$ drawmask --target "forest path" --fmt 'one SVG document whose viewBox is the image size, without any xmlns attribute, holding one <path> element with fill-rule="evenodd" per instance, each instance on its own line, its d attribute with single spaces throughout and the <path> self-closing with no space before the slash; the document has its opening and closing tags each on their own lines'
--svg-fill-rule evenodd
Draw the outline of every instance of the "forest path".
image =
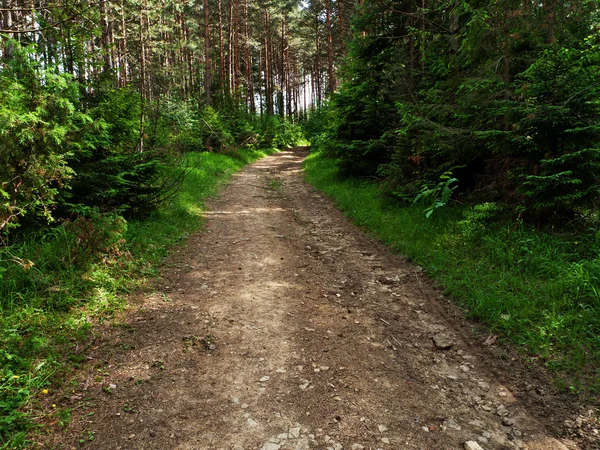
<svg viewBox="0 0 600 450">
<path fill-rule="evenodd" d="M 416 266 L 406 263 L 366 236 L 322 197 L 303 182 L 301 165 L 308 149 L 302 148 L 271 155 L 235 174 L 233 181 L 211 205 L 205 230 L 189 239 L 164 270 L 162 286 L 140 296 L 126 326 L 103 339 L 88 357 L 93 361 L 70 393 L 72 402 L 80 405 L 66 433 L 50 437 L 46 447 L 104 449 L 254 449 L 259 450 L 356 449 L 463 449 L 468 441 L 478 441 L 483 450 L 521 448 L 545 450 L 576 448 L 575 444 L 554 439 L 549 420 L 539 419 L 527 399 L 536 395 L 535 380 L 527 392 L 503 379 L 490 351 L 474 340 L 469 323 L 456 314 Z M 439 350 L 431 339 L 442 332 L 451 340 L 452 349 Z"/>
</svg>

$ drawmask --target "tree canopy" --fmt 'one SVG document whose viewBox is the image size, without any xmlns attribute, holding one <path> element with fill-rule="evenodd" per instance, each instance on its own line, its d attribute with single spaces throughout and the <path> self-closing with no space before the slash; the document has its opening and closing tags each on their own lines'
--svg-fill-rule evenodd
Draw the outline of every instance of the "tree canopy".
<svg viewBox="0 0 600 450">
<path fill-rule="evenodd" d="M 54 211 L 84 211 L 86 207 L 132 212 L 157 198 L 164 185 L 157 162 L 172 150 L 205 149 L 211 151 L 274 140 L 272 116 L 299 122 L 326 104 L 320 137 L 314 141 L 340 159 L 349 173 L 381 177 L 399 198 L 411 198 L 439 183 L 441 175 L 456 179 L 455 191 L 479 201 L 498 201 L 536 218 L 564 217 L 595 208 L 598 195 L 600 88 L 598 14 L 596 2 L 585 0 L 566 2 L 424 0 L 420 3 L 395 0 L 314 0 L 300 3 L 287 0 L 190 0 L 182 3 L 169 0 L 102 0 L 96 4 L 80 0 L 2 0 L 0 19 L 0 87 L 7 93 L 0 108 L 0 156 L 3 160 L 0 213 L 0 231 L 16 226 L 24 217 L 53 219 Z"/>
<path fill-rule="evenodd" d="M 168 183 L 161 179 L 158 165 L 174 151 L 199 150 L 218 151 L 244 145 L 279 144 L 282 121 L 268 118 L 274 116 L 296 122 L 335 89 L 338 59 L 345 51 L 345 39 L 350 34 L 349 13 L 354 6 L 330 0 L 303 4 L 287 1 L 210 0 L 178 2 L 170 0 L 103 0 L 93 3 L 81 0 L 2 0 L 0 11 L 0 89 L 6 93 L 0 106 L 0 140 L 1 176 L 0 233 L 5 233 L 27 220 L 37 221 L 97 209 L 122 213 L 135 211 L 157 200 Z"/>
</svg>

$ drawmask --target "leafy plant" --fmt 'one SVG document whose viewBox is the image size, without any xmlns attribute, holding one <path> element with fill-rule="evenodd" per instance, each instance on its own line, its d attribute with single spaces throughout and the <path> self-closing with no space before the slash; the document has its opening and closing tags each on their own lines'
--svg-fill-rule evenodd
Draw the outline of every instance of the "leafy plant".
<svg viewBox="0 0 600 450">
<path fill-rule="evenodd" d="M 446 172 L 440 176 L 440 181 L 436 186 L 432 187 L 424 186 L 419 194 L 414 198 L 414 202 L 426 205 L 425 214 L 428 219 L 434 211 L 447 205 L 451 199 L 452 193 L 458 186 L 458 180 L 452 176 L 452 172 Z"/>
</svg>

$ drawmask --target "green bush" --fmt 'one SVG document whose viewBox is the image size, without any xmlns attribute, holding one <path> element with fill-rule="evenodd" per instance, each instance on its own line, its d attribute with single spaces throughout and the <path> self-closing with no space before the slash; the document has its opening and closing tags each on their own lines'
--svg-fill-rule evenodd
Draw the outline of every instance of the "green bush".
<svg viewBox="0 0 600 450">
<path fill-rule="evenodd" d="M 41 217 L 46 221 L 52 221 L 52 212 L 59 190 L 67 188 L 75 173 L 67 163 L 81 145 L 75 140 L 80 129 L 91 125 L 92 119 L 78 108 L 78 88 L 66 75 L 41 70 L 35 61 L 29 58 L 27 51 L 15 45 L 15 54 L 12 60 L 0 70 L 0 92 L 4 93 L 0 107 L 0 233 L 16 227 L 23 216 L 34 215 Z"/>
<path fill-rule="evenodd" d="M 315 148 L 335 158 L 344 172 L 349 175 L 385 178 L 387 190 L 406 200 L 416 197 L 421 187 L 435 185 L 444 173 L 450 172 L 459 182 L 455 194 L 464 203 L 494 202 L 505 204 L 505 213 L 535 222 L 556 225 L 581 217 L 595 218 L 600 190 L 600 38 L 597 32 L 597 10 L 591 2 L 559 3 L 522 10 L 492 2 L 440 4 L 427 10 L 429 26 L 420 29 L 411 22 L 416 11 L 413 5 L 384 0 L 362 4 L 355 20 L 355 36 L 348 46 L 348 57 L 342 70 L 343 80 L 338 90 L 315 117 L 314 124 L 324 116 L 319 133 L 310 121 L 306 124 Z M 542 18 L 551 16 L 558 20 L 550 24 Z M 418 50 L 414 45 L 427 42 Z"/>
<path fill-rule="evenodd" d="M 163 164 L 169 161 L 163 152 L 155 150 L 148 150 L 144 152 L 120 151 L 99 147 L 70 162 L 77 175 L 72 179 L 70 189 L 61 191 L 59 211 L 64 217 L 74 213 L 88 215 L 95 209 L 105 212 L 113 212 L 130 216 L 146 212 L 161 202 L 177 185 L 177 180 L 170 179 L 165 175 Z"/>
<path fill-rule="evenodd" d="M 157 117 L 153 117 L 152 133 L 149 141 L 151 148 L 166 148 L 171 149 L 180 154 L 185 152 L 198 151 L 202 150 L 204 146 L 202 139 L 200 121 L 195 103 L 189 100 L 185 101 L 173 96 L 166 95 L 158 101 L 158 105 L 153 105 L 153 109 L 157 112 Z"/>
<path fill-rule="evenodd" d="M 565 216 L 578 209 L 588 210 L 597 207 L 600 193 L 600 70 L 600 39 L 597 35 L 586 39 L 581 48 L 558 48 L 545 51 L 531 67 L 522 74 L 522 84 L 518 92 L 523 96 L 523 104 L 515 132 L 523 143 L 524 156 L 529 160 L 528 170 L 523 174 L 520 190 L 526 201 L 525 208 L 536 214 Z"/>
<path fill-rule="evenodd" d="M 204 146 L 205 149 L 209 151 L 226 151 L 231 149 L 234 143 L 234 137 L 228 125 L 220 113 L 210 106 L 202 109 L 199 113 L 199 120 Z"/>
</svg>

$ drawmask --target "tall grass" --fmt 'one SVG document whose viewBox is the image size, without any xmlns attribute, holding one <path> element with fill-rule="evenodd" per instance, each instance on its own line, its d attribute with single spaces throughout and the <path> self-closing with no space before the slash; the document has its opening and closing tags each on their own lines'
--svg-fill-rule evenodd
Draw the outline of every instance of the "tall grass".
<svg viewBox="0 0 600 450">
<path fill-rule="evenodd" d="M 592 230 L 584 234 L 553 234 L 537 230 L 522 223 L 503 219 L 496 205 L 485 204 L 470 208 L 458 206 L 439 208 L 428 220 L 421 206 L 402 206 L 383 195 L 378 184 L 369 181 L 342 178 L 335 161 L 313 152 L 305 163 L 306 177 L 310 183 L 327 194 L 356 223 L 397 251 L 423 266 L 427 273 L 445 287 L 446 293 L 468 309 L 470 316 L 486 324 L 492 332 L 512 341 L 532 357 L 541 359 L 556 375 L 562 388 L 576 392 L 597 392 L 600 385 L 600 232 Z"/>
<path fill-rule="evenodd" d="M 42 398 L 56 386 L 59 376 L 81 363 L 93 323 L 109 320 L 119 311 L 126 307 L 126 294 L 157 273 L 157 269 L 174 245 L 202 226 L 203 200 L 214 194 L 220 185 L 228 180 L 237 169 L 275 150 L 252 151 L 244 150 L 226 155 L 213 153 L 186 153 L 183 168 L 170 168 L 165 170 L 189 172 L 181 188 L 171 200 L 144 218 L 126 223 L 118 216 L 99 216 L 93 220 L 75 222 L 23 236 L 17 243 L 0 248 L 0 448 L 19 448 L 27 445 L 26 436 L 32 425 L 31 415 L 42 417 L 58 413 L 54 409 L 47 410 Z"/>
</svg>

